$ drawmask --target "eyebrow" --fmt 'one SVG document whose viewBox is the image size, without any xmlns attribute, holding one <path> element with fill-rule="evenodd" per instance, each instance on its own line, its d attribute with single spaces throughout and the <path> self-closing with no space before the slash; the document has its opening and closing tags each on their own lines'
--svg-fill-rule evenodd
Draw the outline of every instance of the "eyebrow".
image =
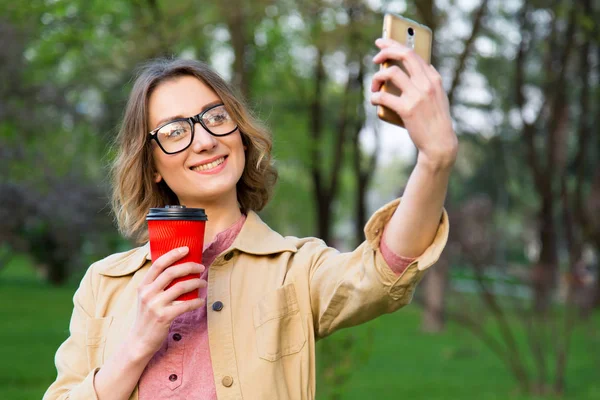
<svg viewBox="0 0 600 400">
<path fill-rule="evenodd" d="M 153 129 L 154 130 L 168 122 L 178 119 L 182 119 L 189 118 L 189 117 L 178 114 L 179 115 L 170 116 L 162 119 L 158 121 L 156 125 Z M 222 100 L 215 100 L 204 105 L 201 110 L 198 114 L 201 113 L 207 109 L 216 105 L 221 104 L 222 104 Z"/>
</svg>

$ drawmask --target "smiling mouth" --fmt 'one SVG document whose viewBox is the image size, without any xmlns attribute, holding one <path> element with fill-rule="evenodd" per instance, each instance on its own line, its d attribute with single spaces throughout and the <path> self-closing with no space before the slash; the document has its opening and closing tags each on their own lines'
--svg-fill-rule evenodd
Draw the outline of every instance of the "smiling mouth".
<svg viewBox="0 0 600 400">
<path fill-rule="evenodd" d="M 225 161 L 226 157 L 227 156 L 224 156 L 212 162 L 194 167 L 190 168 L 194 171 L 206 171 L 215 168 L 220 165 Z"/>
</svg>

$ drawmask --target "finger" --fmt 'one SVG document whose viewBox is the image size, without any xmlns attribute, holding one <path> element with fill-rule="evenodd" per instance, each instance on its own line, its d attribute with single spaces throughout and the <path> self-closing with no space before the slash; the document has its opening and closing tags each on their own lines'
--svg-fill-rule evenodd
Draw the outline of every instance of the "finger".
<svg viewBox="0 0 600 400">
<path fill-rule="evenodd" d="M 442 89 L 438 91 L 440 94 L 445 95 L 445 91 L 443 85 L 443 81 L 441 75 L 433 65 L 428 65 L 428 67 L 426 70 L 428 77 L 430 81 L 437 89 Z"/>
<path fill-rule="evenodd" d="M 408 48 L 408 47 L 397 41 L 390 38 L 377 38 L 375 42 L 376 46 L 380 48 L 381 49 L 396 46 L 398 45 L 403 47 Z"/>
<path fill-rule="evenodd" d="M 414 90 L 414 86 L 410 78 L 402 69 L 395 65 L 391 66 L 392 67 L 382 69 L 373 75 L 371 89 L 372 93 L 380 90 L 383 84 L 390 81 L 403 92 Z"/>
<path fill-rule="evenodd" d="M 381 59 L 377 56 L 382 53 L 386 54 L 397 55 L 406 57 L 408 55 L 413 54 L 417 56 L 417 61 L 419 61 L 426 65 L 428 63 L 419 55 L 415 52 L 413 48 L 401 43 L 391 39 L 384 39 L 380 38 L 375 41 L 376 46 L 380 48 L 380 52 L 373 59 L 377 59 L 376 63 L 384 62 L 386 58 Z"/>
<path fill-rule="evenodd" d="M 152 264 L 143 280 L 141 285 L 145 285 L 149 284 L 155 280 L 160 274 L 164 270 L 175 262 L 182 258 L 189 252 L 189 248 L 186 246 L 174 249 L 164 254 L 156 260 Z"/>
<path fill-rule="evenodd" d="M 199 298 L 197 299 L 193 299 L 184 301 L 176 302 L 172 305 L 168 307 L 168 311 L 172 318 L 173 319 L 180 315 L 193 310 L 203 307 L 205 304 L 205 298 Z"/>
<path fill-rule="evenodd" d="M 425 69 L 426 74 L 423 80 L 419 83 L 415 83 L 422 95 L 421 99 L 425 99 L 426 102 L 430 104 L 443 104 L 447 103 L 447 96 L 443 86 L 441 75 L 437 71 L 433 66 L 427 65 Z M 418 103 L 418 97 L 413 98 L 417 100 Z"/>
<path fill-rule="evenodd" d="M 156 304 L 167 306 L 172 304 L 178 297 L 184 294 L 203 288 L 207 286 L 206 280 L 198 278 L 190 279 L 178 282 L 168 289 L 164 291 L 157 295 L 155 300 Z"/>
<path fill-rule="evenodd" d="M 382 46 L 379 40 L 375 42 L 381 47 L 381 51 L 373 58 L 374 62 L 379 64 L 389 60 L 394 60 L 401 61 L 411 78 L 413 78 L 419 87 L 426 85 L 429 64 L 419 55 L 412 49 L 397 42 L 391 41 L 395 45 L 387 46 L 388 45 Z M 380 39 L 387 42 L 391 39 Z"/>
<path fill-rule="evenodd" d="M 411 59 L 411 54 L 412 50 L 406 47 L 398 45 L 398 46 L 383 49 L 379 52 L 373 57 L 373 62 L 377 64 L 381 64 L 391 60 L 400 61 L 408 71 L 409 75 L 413 75 L 420 67 L 418 64 L 418 60 Z"/>
<path fill-rule="evenodd" d="M 161 291 L 170 284 L 173 280 L 193 274 L 200 274 L 204 271 L 205 267 L 200 264 L 189 262 L 187 263 L 179 264 L 168 268 L 162 272 L 150 286 L 152 291 L 157 292 Z"/>
<path fill-rule="evenodd" d="M 390 94 L 386 92 L 381 91 L 371 94 L 371 103 L 374 105 L 379 105 L 384 106 L 395 112 L 399 114 L 399 112 L 401 105 L 400 97 Z"/>
<path fill-rule="evenodd" d="M 391 60 L 400 61 L 408 73 L 411 78 L 417 82 L 423 79 L 427 79 L 425 76 L 425 72 L 424 68 L 426 65 L 422 59 L 411 49 L 389 48 L 383 50 L 374 57 L 373 61 L 377 63 L 382 63 Z"/>
</svg>

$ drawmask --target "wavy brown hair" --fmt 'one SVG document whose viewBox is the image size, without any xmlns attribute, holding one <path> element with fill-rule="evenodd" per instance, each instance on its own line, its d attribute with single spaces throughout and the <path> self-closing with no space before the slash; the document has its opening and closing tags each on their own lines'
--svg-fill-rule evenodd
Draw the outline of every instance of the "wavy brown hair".
<svg viewBox="0 0 600 400">
<path fill-rule="evenodd" d="M 241 178 L 237 184 L 237 200 L 244 214 L 250 210 L 261 211 L 270 199 L 277 176 L 271 155 L 272 139 L 269 131 L 252 114 L 240 95 L 227 84 L 217 73 L 204 63 L 193 60 L 167 59 L 158 59 L 151 61 L 140 68 L 129 97 L 120 130 L 114 142 L 117 154 L 111 169 L 112 185 L 112 207 L 120 232 L 126 237 L 135 239 L 139 243 L 146 242 L 148 237 L 145 217 L 151 207 L 163 207 L 168 204 L 179 204 L 177 197 L 164 181 L 157 183 L 153 180 L 156 172 L 152 156 L 152 147 L 149 139 L 148 106 L 150 97 L 154 89 L 164 81 L 183 76 L 194 76 L 212 89 L 219 97 L 239 128 L 243 143 L 247 147 L 245 167 Z"/>
</svg>

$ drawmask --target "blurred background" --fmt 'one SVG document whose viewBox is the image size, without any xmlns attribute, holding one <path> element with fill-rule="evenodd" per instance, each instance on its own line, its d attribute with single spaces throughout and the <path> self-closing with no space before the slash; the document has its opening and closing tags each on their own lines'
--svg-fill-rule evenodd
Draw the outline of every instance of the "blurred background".
<svg viewBox="0 0 600 400">
<path fill-rule="evenodd" d="M 274 199 L 260 215 L 281 234 L 317 236 L 345 251 L 363 240 L 363 225 L 373 211 L 400 194 L 417 157 L 405 130 L 379 122 L 368 100 L 375 40 L 381 33 L 383 12 L 396 12 L 430 26 L 435 33 L 433 63 L 443 75 L 461 148 L 446 200 L 451 220 L 451 237 L 440 262 L 425 277 L 410 307 L 354 329 L 342 331 L 319 343 L 317 395 L 321 399 L 533 399 L 541 398 L 600 399 L 600 281 L 599 277 L 600 225 L 600 4 L 599 0 L 394 0 L 240 0 L 218 1 L 178 0 L 0 0 L 0 379 L 0 399 L 38 399 L 55 377 L 53 354 L 67 335 L 74 291 L 89 263 L 134 245 L 118 236 L 108 206 L 107 166 L 115 155 L 109 146 L 118 129 L 136 65 L 156 56 L 170 56 L 205 60 L 244 94 L 253 109 L 272 129 L 280 179 Z"/>
</svg>

